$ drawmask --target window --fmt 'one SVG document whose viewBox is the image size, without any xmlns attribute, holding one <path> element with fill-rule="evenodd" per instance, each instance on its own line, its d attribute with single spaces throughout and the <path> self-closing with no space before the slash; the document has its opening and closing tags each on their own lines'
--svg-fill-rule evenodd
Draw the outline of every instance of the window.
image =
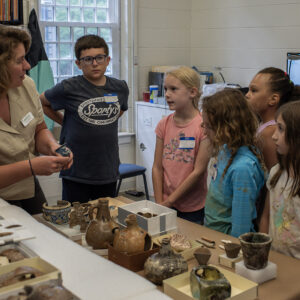
<svg viewBox="0 0 300 300">
<path fill-rule="evenodd" d="M 111 61 L 107 69 L 106 75 L 119 78 L 119 54 L 120 35 L 119 0 L 39 0 L 39 21 L 46 51 L 49 60 L 53 71 L 55 83 L 62 81 L 64 79 L 81 74 L 81 70 L 78 69 L 75 63 L 76 58 L 74 52 L 74 46 L 77 39 L 83 35 L 88 34 L 95 34 L 104 38 L 109 47 Z"/>
</svg>

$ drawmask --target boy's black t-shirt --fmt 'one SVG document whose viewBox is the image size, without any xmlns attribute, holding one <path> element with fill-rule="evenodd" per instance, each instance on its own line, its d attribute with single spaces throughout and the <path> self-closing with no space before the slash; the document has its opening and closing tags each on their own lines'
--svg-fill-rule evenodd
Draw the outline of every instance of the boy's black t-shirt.
<svg viewBox="0 0 300 300">
<path fill-rule="evenodd" d="M 63 123 L 60 140 L 60 143 L 66 143 L 72 151 L 74 155 L 73 165 L 70 169 L 61 172 L 61 177 L 75 181 L 90 184 L 104 184 L 115 182 L 118 178 L 119 158 L 118 135 L 118 118 L 121 110 L 125 112 L 128 108 L 128 89 L 127 82 L 106 76 L 106 82 L 104 86 L 95 86 L 81 75 L 63 81 L 45 92 L 45 96 L 54 110 L 65 110 Z"/>
</svg>

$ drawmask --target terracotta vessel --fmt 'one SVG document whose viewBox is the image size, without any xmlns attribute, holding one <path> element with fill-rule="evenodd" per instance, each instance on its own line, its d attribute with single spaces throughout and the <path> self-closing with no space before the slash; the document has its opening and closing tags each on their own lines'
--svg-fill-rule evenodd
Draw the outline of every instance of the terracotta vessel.
<svg viewBox="0 0 300 300">
<path fill-rule="evenodd" d="M 114 231 L 114 237 L 113 246 L 117 251 L 121 252 L 125 252 L 128 254 L 133 254 L 144 251 L 150 250 L 151 246 L 151 237 L 143 229 L 138 226 L 137 222 L 136 215 L 130 214 L 125 220 L 127 227 L 123 229 L 116 228 Z"/>
<path fill-rule="evenodd" d="M 112 244 L 114 239 L 113 228 L 119 227 L 112 220 L 110 215 L 108 203 L 108 199 L 100 199 L 97 205 L 91 207 L 89 215 L 92 216 L 95 209 L 97 211 L 96 218 L 91 220 L 88 226 L 86 233 L 86 240 L 87 244 L 93 247 L 93 249 L 104 249 L 108 248 L 108 244 Z"/>
<path fill-rule="evenodd" d="M 90 220 L 89 215 L 89 209 L 91 205 L 92 204 L 87 203 L 73 202 L 73 209 L 70 214 L 69 217 L 69 227 L 72 228 L 77 225 L 80 225 L 80 230 L 81 232 L 85 232 L 89 223 Z"/>
<path fill-rule="evenodd" d="M 243 255 L 244 263 L 246 267 L 250 269 L 257 270 L 262 269 L 266 267 L 268 262 L 268 257 L 272 241 L 272 238 L 268 234 L 262 233 L 244 233 L 239 238 L 241 244 Z"/>
<path fill-rule="evenodd" d="M 188 267 L 187 263 L 184 259 L 180 254 L 175 254 L 172 249 L 170 245 L 170 239 L 164 238 L 161 243 L 161 248 L 158 253 L 153 254 L 147 259 L 145 263 L 144 268 L 145 277 L 154 283 L 161 285 L 163 280 L 180 274 L 187 271 Z"/>
<path fill-rule="evenodd" d="M 209 249 L 202 247 L 197 249 L 194 252 L 194 256 L 200 265 L 206 265 L 208 262 L 211 256 L 211 251 Z"/>
<path fill-rule="evenodd" d="M 236 258 L 239 254 L 241 247 L 241 245 L 236 243 L 226 243 L 224 246 L 226 254 L 228 258 Z"/>
<path fill-rule="evenodd" d="M 190 286 L 192 295 L 195 299 L 206 300 L 210 300 L 214 299 L 218 300 L 230 298 L 231 294 L 231 286 L 229 282 L 221 272 L 217 268 L 210 266 L 199 266 L 194 268 L 193 268 L 190 274 Z"/>
</svg>

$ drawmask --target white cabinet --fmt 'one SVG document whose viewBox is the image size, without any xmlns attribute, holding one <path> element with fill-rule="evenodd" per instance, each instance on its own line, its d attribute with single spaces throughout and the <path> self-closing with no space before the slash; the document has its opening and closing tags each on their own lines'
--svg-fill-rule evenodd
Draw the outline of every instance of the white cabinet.
<svg viewBox="0 0 300 300">
<path fill-rule="evenodd" d="M 153 166 L 155 148 L 156 138 L 155 129 L 159 121 L 164 117 L 172 113 L 174 111 L 169 110 L 168 106 L 153 104 L 146 102 L 136 102 L 136 163 L 147 168 L 146 175 L 150 197 L 154 195 L 152 180 L 152 164 Z M 137 176 L 137 190 L 144 191 L 144 186 L 142 176 Z"/>
</svg>

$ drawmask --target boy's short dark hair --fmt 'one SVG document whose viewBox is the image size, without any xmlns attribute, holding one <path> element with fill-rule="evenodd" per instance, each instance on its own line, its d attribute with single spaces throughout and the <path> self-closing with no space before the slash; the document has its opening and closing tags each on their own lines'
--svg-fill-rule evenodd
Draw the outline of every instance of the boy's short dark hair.
<svg viewBox="0 0 300 300">
<path fill-rule="evenodd" d="M 95 48 L 104 48 L 104 51 L 107 56 L 109 55 L 109 49 L 107 44 L 104 39 L 99 36 L 95 35 L 86 35 L 77 39 L 75 46 L 75 54 L 78 61 L 80 59 L 81 51 L 86 49 Z"/>
</svg>

